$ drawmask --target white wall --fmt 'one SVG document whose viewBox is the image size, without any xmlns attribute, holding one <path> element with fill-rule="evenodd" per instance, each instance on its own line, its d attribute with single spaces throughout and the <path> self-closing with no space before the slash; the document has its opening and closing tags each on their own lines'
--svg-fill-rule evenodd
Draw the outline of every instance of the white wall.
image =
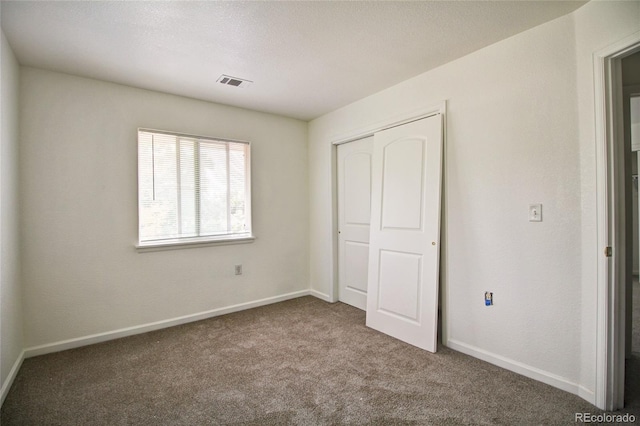
<svg viewBox="0 0 640 426">
<path fill-rule="evenodd" d="M 312 289 L 333 299 L 334 263 L 332 195 L 332 143 L 333 137 L 407 111 L 447 100 L 448 108 L 445 151 L 443 284 L 445 344 L 580 395 L 593 402 L 595 383 L 595 334 L 596 252 L 595 165 L 593 125 L 593 85 L 591 56 L 594 51 L 640 29 L 640 3 L 589 3 L 574 13 L 512 37 L 312 121 L 309 130 L 311 241 L 310 277 Z M 543 223 L 527 222 L 527 205 L 543 203 Z M 487 309 L 482 301 L 485 290 L 494 292 L 495 305 Z M 591 26 L 596 30 L 590 39 L 582 32 Z"/>
<path fill-rule="evenodd" d="M 308 235 L 307 124 L 301 121 L 83 78 L 30 68 L 22 68 L 20 121 L 21 129 L 22 228 L 25 311 L 25 345 L 29 348 L 151 323 L 272 297 L 308 291 Z M 254 243 L 143 253 L 137 253 L 133 246 L 137 239 L 137 148 L 136 131 L 138 127 L 152 128 L 252 141 L 253 227 L 257 238 Z M 234 264 L 243 264 L 243 276 L 234 276 Z"/>
<path fill-rule="evenodd" d="M 18 207 L 18 107 L 19 67 L 11 49 L 6 40 L 4 33 L 0 31 L 1 74 L 0 79 L 1 106 L 0 113 L 0 257 L 0 378 L 1 395 L 4 399 L 22 358 L 23 340 L 22 293 L 20 282 L 20 242 L 18 234 L 18 224 L 19 220 Z"/>
</svg>

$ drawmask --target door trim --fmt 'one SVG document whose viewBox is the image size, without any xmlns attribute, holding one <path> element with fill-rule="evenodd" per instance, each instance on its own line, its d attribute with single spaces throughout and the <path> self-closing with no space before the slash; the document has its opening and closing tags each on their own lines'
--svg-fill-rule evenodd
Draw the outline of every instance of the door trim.
<svg viewBox="0 0 640 426">
<path fill-rule="evenodd" d="M 336 136 L 332 138 L 332 144 L 337 145 L 372 136 L 377 132 L 431 116 L 438 114 L 445 116 L 446 108 L 446 100 L 436 104 L 389 117 L 383 120 L 371 123 L 370 124 Z"/>
<path fill-rule="evenodd" d="M 625 302 L 624 287 L 621 283 L 624 276 L 624 237 L 619 209 L 617 208 L 624 199 L 624 193 L 620 189 L 623 168 L 621 163 L 624 153 L 619 145 L 614 142 L 623 135 L 621 102 L 622 90 L 620 63 L 621 59 L 640 50 L 640 31 L 604 49 L 593 54 L 595 99 L 596 181 L 597 224 L 597 287 L 596 364 L 595 405 L 602 409 L 610 411 L 622 408 L 624 403 L 624 348 Z M 605 247 L 613 247 L 613 257 L 605 257 Z"/>
<path fill-rule="evenodd" d="M 337 145 L 372 136 L 379 131 L 411 122 L 438 114 L 442 115 L 443 169 L 442 211 L 441 234 L 441 275 L 445 275 L 443 269 L 444 264 L 446 231 L 443 224 L 446 210 L 446 200 L 444 183 L 446 179 L 446 110 L 447 102 L 443 101 L 416 109 L 393 115 L 381 120 L 372 122 L 367 125 L 331 137 L 332 142 L 331 167 L 332 214 L 331 218 L 332 240 L 331 251 L 332 270 L 330 294 L 322 298 L 333 303 L 338 301 L 338 205 L 337 182 Z"/>
</svg>

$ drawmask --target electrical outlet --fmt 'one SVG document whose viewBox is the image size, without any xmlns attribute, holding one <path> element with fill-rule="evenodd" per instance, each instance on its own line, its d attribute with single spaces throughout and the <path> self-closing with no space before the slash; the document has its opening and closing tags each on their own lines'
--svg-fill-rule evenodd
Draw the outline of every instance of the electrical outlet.
<svg viewBox="0 0 640 426">
<path fill-rule="evenodd" d="M 235 265 L 235 275 L 242 275 L 242 266 L 240 263 L 239 265 Z"/>
<path fill-rule="evenodd" d="M 485 292 L 485 304 L 486 306 L 490 306 L 493 305 L 493 293 L 491 292 Z"/>
</svg>

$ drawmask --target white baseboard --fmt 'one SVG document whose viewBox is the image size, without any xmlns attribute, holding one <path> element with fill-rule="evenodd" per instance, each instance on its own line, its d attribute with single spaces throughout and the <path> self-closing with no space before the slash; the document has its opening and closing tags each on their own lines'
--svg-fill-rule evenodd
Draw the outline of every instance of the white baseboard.
<svg viewBox="0 0 640 426">
<path fill-rule="evenodd" d="M 589 391 L 577 384 L 572 382 L 567 379 L 549 372 L 530 366 L 484 350 L 449 338 L 445 346 L 511 371 L 579 396 L 590 401 L 585 397 Z"/>
<path fill-rule="evenodd" d="M 0 392 L 0 408 L 5 400 L 13 383 L 22 364 L 25 358 L 25 351 L 23 350 L 18 357 L 14 363 L 6 379 L 2 385 Z"/>
<path fill-rule="evenodd" d="M 328 294 L 322 293 L 316 290 L 312 290 L 314 289 L 310 290 L 310 295 L 320 299 L 327 302 L 332 303 L 334 302 Z"/>
<path fill-rule="evenodd" d="M 579 396 L 587 401 L 593 405 L 596 405 L 596 401 L 595 392 L 586 388 L 582 386 L 579 386 L 578 392 L 578 396 Z"/>
<path fill-rule="evenodd" d="M 308 290 L 299 291 L 249 302 L 239 304 L 198 313 L 136 326 L 81 337 L 28 348 L 24 350 L 24 357 L 28 358 L 36 356 L 89 345 L 115 339 L 148 332 L 183 324 L 253 308 L 309 295 L 312 293 Z"/>
</svg>

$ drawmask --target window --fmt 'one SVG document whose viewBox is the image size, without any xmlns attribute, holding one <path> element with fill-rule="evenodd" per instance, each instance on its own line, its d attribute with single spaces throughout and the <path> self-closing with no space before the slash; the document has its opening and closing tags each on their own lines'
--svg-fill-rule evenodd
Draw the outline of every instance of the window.
<svg viewBox="0 0 640 426">
<path fill-rule="evenodd" d="M 153 130 L 139 129 L 138 134 L 139 248 L 147 247 L 192 244 L 208 242 L 239 242 L 252 240 L 251 227 L 250 164 L 250 143 L 186 135 Z"/>
</svg>

